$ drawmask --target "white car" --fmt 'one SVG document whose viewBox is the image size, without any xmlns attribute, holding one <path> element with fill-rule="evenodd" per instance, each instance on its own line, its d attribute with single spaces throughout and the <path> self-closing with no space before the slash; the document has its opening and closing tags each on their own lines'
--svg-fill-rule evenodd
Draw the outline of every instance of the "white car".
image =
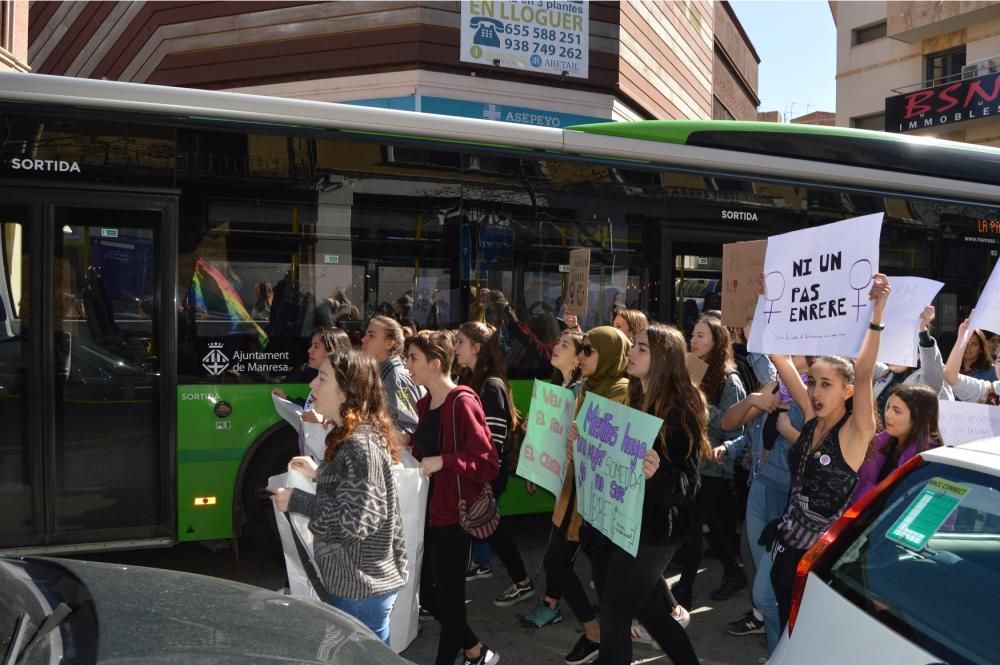
<svg viewBox="0 0 1000 665">
<path fill-rule="evenodd" d="M 1000 656 L 1000 437 L 952 447 L 936 448 L 912 459 L 849 509 L 799 564 L 787 630 L 769 661 L 769 665 L 997 665 Z"/>
</svg>

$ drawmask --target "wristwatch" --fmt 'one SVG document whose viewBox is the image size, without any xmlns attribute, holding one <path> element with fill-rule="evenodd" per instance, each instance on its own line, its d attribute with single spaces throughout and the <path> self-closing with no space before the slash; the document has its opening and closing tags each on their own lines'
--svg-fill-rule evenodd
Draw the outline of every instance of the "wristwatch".
<svg viewBox="0 0 1000 665">
<path fill-rule="evenodd" d="M 877 324 L 869 322 L 869 329 L 878 332 L 880 332 L 884 330 L 885 326 L 884 324 Z"/>
</svg>

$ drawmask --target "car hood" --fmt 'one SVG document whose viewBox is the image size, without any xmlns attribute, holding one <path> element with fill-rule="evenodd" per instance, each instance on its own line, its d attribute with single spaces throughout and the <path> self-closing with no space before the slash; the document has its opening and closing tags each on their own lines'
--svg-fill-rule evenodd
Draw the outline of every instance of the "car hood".
<svg viewBox="0 0 1000 665">
<path fill-rule="evenodd" d="M 188 573 L 134 566 L 60 559 L 56 561 L 80 579 L 93 599 L 98 622 L 98 663 L 272 664 L 287 663 L 373 665 L 405 665 L 410 662 L 396 655 L 357 620 L 326 605 L 299 599 L 240 583 Z"/>
</svg>

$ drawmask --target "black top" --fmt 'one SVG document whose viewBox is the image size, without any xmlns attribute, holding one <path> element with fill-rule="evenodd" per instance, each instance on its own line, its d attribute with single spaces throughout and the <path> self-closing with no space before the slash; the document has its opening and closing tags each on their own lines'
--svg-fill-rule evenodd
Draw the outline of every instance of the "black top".
<svg viewBox="0 0 1000 665">
<path fill-rule="evenodd" d="M 441 418 L 441 407 L 428 408 L 421 419 L 413 435 L 413 446 L 420 453 L 420 458 L 439 455 L 441 451 L 441 438 L 440 434 Z"/>
<path fill-rule="evenodd" d="M 640 539 L 640 543 L 653 545 L 664 544 L 686 540 L 694 527 L 694 497 L 700 485 L 699 462 L 699 448 L 691 442 L 681 423 L 681 417 L 689 418 L 688 426 L 692 432 L 698 433 L 698 425 L 692 415 L 675 408 L 666 418 L 660 433 L 672 461 L 665 458 L 659 445 L 655 446 L 660 458 L 660 466 L 656 472 L 646 483 Z M 689 445 L 694 445 L 688 460 L 683 461 Z"/>
</svg>

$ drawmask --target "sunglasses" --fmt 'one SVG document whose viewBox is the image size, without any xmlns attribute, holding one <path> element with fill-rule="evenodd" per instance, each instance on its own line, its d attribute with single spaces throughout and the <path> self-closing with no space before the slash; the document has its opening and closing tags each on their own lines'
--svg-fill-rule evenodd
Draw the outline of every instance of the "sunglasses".
<svg viewBox="0 0 1000 665">
<path fill-rule="evenodd" d="M 589 345 L 584 345 L 580 347 L 578 354 L 581 353 L 586 357 L 590 357 L 594 352 L 593 346 Z"/>
</svg>

